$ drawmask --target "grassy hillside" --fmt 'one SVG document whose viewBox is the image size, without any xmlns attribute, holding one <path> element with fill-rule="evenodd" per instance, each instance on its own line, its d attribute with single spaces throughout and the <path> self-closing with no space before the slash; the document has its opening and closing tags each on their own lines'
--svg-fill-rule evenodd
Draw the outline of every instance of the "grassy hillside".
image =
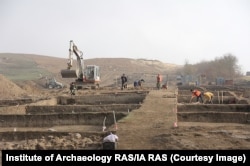
<svg viewBox="0 0 250 166">
<path fill-rule="evenodd" d="M 39 65 L 33 60 L 22 55 L 16 54 L 0 54 L 0 73 L 6 76 L 8 79 L 13 80 L 31 80 L 36 79 L 38 78 L 40 74 L 45 74 L 43 75 L 50 73 L 49 71 L 43 68 L 39 67 Z"/>
<path fill-rule="evenodd" d="M 0 53 L 0 73 L 9 79 L 14 81 L 31 80 L 38 80 L 42 76 L 52 76 L 61 82 L 65 83 L 67 84 L 74 79 L 65 79 L 61 77 L 60 73 L 61 69 L 66 69 L 67 65 L 67 59 L 47 56 L 27 54 L 18 54 L 4 53 Z M 120 76 L 124 73 L 128 76 L 131 84 L 135 80 L 143 78 L 148 82 L 155 81 L 155 76 L 160 72 L 163 76 L 174 73 L 178 66 L 173 64 L 168 64 L 155 60 L 136 59 L 122 58 L 98 58 L 94 59 L 85 59 L 85 65 L 94 64 L 100 66 L 100 70 L 101 75 L 102 85 L 107 85 L 114 84 L 117 80 L 120 81 Z M 73 69 L 75 66 L 75 61 L 73 65 Z"/>
</svg>

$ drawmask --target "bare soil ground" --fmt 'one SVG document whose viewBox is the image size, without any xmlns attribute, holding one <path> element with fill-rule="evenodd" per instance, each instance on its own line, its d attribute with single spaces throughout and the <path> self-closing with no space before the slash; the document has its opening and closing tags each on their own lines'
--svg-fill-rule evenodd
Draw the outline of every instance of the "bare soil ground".
<svg viewBox="0 0 250 166">
<path fill-rule="evenodd" d="M 211 123 L 189 122 L 178 122 L 176 114 L 176 87 L 172 86 L 167 89 L 157 90 L 151 89 L 145 100 L 143 101 L 143 105 L 137 110 L 129 112 L 128 116 L 117 122 L 117 129 L 116 134 L 119 136 L 118 149 L 128 149 L 132 150 L 139 149 L 193 149 L 250 149 L 250 126 L 246 124 L 224 123 Z M 23 89 L 2 76 L 1 75 L 0 87 L 9 86 L 6 88 L 1 88 L 1 99 L 12 99 L 24 97 L 32 97 L 37 96 L 49 98 L 46 100 L 42 100 L 31 104 L 36 105 L 56 105 L 56 96 L 61 95 L 68 95 L 68 89 L 54 90 L 46 90 L 37 88 L 32 84 L 24 84 Z M 57 143 L 49 148 L 62 148 L 63 145 L 66 148 L 76 149 L 88 142 L 93 142 L 100 143 L 103 138 L 94 136 L 90 138 L 88 136 L 87 138 L 75 135 L 70 135 L 66 137 L 50 137 L 50 141 L 53 141 Z M 49 140 L 43 137 L 33 140 L 18 142 L 7 142 L 5 141 L 1 143 L 1 148 L 6 149 L 25 148 L 23 149 L 35 148 L 46 149 L 45 141 Z M 24 104 L 19 106 L 11 106 L 7 108 L 1 108 L 0 113 L 3 114 L 25 114 Z M 71 127 L 61 127 L 53 128 L 59 131 L 68 130 L 79 132 L 83 129 L 72 125 Z M 78 95 L 91 94 L 95 94 L 98 92 L 94 90 L 87 90 L 85 91 L 79 91 Z M 90 126 L 87 128 L 94 130 L 100 130 Z M 114 130 L 116 126 L 111 126 L 108 130 Z M 40 139 L 39 147 L 35 146 Z M 116 90 L 107 89 L 107 92 Z M 34 132 L 39 128 L 33 128 Z M 62 140 L 74 140 L 68 142 Z"/>
<path fill-rule="evenodd" d="M 176 99 L 171 97 L 175 95 L 175 89 L 159 90 L 155 90 L 151 91 L 144 102 L 143 106 L 138 110 L 132 112 L 125 118 L 120 121 L 119 120 L 117 133 L 120 139 L 118 145 L 118 149 L 155 149 L 159 150 L 192 149 L 250 149 L 250 126 L 246 124 L 224 123 L 211 123 L 189 122 L 178 122 L 176 119 Z M 175 126 L 174 122 L 177 122 L 177 126 Z"/>
</svg>

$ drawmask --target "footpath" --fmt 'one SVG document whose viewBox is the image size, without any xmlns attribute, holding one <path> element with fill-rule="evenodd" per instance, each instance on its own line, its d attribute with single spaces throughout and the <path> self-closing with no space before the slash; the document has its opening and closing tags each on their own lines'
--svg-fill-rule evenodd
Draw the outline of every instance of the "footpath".
<svg viewBox="0 0 250 166">
<path fill-rule="evenodd" d="M 119 138 L 117 149 L 120 150 L 148 150 L 153 149 L 158 150 L 166 148 L 166 142 L 168 143 L 165 139 L 166 137 L 166 133 L 171 132 L 175 129 L 177 120 L 176 109 L 176 94 L 175 96 L 176 91 L 175 87 L 171 87 L 167 89 L 155 90 L 151 90 L 143 102 L 141 107 L 139 109 L 131 111 L 128 116 L 121 120 L 117 122 L 117 129 L 116 133 Z M 165 145 L 162 146 L 163 142 Z"/>
</svg>

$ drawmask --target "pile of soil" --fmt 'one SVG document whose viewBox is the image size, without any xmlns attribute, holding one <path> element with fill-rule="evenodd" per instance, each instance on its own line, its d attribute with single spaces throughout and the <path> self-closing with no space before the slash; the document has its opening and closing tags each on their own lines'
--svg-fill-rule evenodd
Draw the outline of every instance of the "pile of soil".
<svg viewBox="0 0 250 166">
<path fill-rule="evenodd" d="M 72 149 L 70 150 L 83 149 L 91 149 L 91 148 L 95 149 L 99 149 L 100 147 L 100 143 L 102 139 L 102 137 L 93 135 L 94 136 L 83 136 L 79 133 L 69 133 L 69 135 L 67 136 L 59 136 L 61 137 L 50 135 L 46 137 L 43 136 L 39 139 L 32 139 L 15 142 L 0 142 L 0 146 L 2 147 L 2 150 L 52 150 L 65 150 Z"/>
<path fill-rule="evenodd" d="M 27 92 L 11 81 L 7 79 L 7 78 L 0 74 L 0 99 L 12 99 L 28 96 Z"/>
</svg>

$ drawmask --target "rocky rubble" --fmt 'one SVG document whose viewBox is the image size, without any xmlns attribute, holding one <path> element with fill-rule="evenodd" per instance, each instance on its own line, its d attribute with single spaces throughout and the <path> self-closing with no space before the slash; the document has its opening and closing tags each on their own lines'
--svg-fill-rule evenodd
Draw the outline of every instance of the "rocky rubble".
<svg viewBox="0 0 250 166">
<path fill-rule="evenodd" d="M 100 136 L 92 135 L 94 136 L 84 137 L 78 133 L 70 133 L 66 136 L 62 136 L 60 137 L 51 135 L 46 137 L 42 137 L 39 139 L 31 139 L 23 141 L 15 142 L 2 142 L 2 150 L 52 150 L 66 150 L 87 149 L 100 149 L 101 147 L 100 142 L 102 141 L 102 137 Z"/>
</svg>

